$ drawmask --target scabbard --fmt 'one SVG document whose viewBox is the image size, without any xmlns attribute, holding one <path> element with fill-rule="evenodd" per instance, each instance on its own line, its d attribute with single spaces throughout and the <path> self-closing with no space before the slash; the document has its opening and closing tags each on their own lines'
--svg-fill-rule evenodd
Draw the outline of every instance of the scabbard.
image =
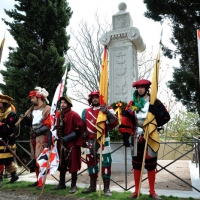
<svg viewBox="0 0 200 200">
<path fill-rule="evenodd" d="M 60 156 L 59 154 L 60 158 L 60 161 L 59 162 L 61 167 L 62 161 L 63 154 L 62 156 L 63 152 L 63 146 L 60 145 Z"/>
<path fill-rule="evenodd" d="M 132 136 L 132 140 L 131 144 L 133 144 L 131 146 L 132 156 L 137 156 L 137 146 L 138 142 L 137 133 L 136 131 Z"/>
</svg>

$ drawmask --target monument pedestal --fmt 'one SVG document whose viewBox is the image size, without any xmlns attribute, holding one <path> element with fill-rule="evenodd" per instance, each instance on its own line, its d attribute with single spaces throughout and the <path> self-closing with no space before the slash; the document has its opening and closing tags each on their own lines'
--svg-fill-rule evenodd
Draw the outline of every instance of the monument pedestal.
<svg viewBox="0 0 200 200">
<path fill-rule="evenodd" d="M 121 144 L 117 143 L 111 143 L 111 148 L 113 153 L 112 154 L 112 171 L 115 172 L 125 172 L 127 165 L 127 172 L 129 172 L 133 171 L 132 162 L 131 149 L 132 148 L 128 147 L 127 148 Z M 144 171 L 145 174 L 147 172 L 145 168 Z M 121 146 L 123 147 L 119 148 Z M 127 157 L 126 155 L 127 152 Z M 116 150 L 117 149 L 119 150 Z M 113 152 L 114 151 L 116 152 Z"/>
</svg>

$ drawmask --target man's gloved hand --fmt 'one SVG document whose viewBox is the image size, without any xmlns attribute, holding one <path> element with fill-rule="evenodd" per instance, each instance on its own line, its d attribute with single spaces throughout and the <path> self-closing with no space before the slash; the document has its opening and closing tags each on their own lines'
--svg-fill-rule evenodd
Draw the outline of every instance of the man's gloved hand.
<svg viewBox="0 0 200 200">
<path fill-rule="evenodd" d="M 101 111 L 106 114 L 109 114 L 110 112 L 106 106 L 107 105 L 101 105 L 100 108 Z"/>
<path fill-rule="evenodd" d="M 126 133 L 121 134 L 123 135 L 123 143 L 125 147 L 130 147 L 130 145 L 129 138 L 130 134 Z"/>
<path fill-rule="evenodd" d="M 26 116 L 24 114 L 20 114 L 20 118 L 24 118 Z"/>
<path fill-rule="evenodd" d="M 46 133 L 48 129 L 48 127 L 46 126 L 42 126 L 42 127 L 35 129 L 34 130 L 36 136 L 40 136 L 41 135 L 46 134 Z"/>
<path fill-rule="evenodd" d="M 150 104 L 149 106 L 149 110 L 147 110 L 156 116 L 158 116 L 158 117 L 162 115 L 162 114 L 158 108 L 154 105 Z"/>
<path fill-rule="evenodd" d="M 73 140 L 76 139 L 76 133 L 75 132 L 71 132 L 69 135 L 62 137 L 61 138 L 62 142 L 66 142 L 65 143 Z"/>
<path fill-rule="evenodd" d="M 109 110 L 106 106 L 107 105 L 101 105 L 100 108 L 101 111 L 107 115 L 107 117 L 109 124 L 112 124 L 116 119 L 116 118 Z"/>
</svg>

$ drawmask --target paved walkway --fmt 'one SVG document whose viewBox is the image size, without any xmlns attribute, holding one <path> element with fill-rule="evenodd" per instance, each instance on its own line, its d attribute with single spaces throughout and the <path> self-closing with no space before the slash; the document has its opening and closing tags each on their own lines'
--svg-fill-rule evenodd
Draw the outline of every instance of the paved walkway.
<svg viewBox="0 0 200 200">
<path fill-rule="evenodd" d="M 196 168 L 196 164 L 189 161 L 181 161 L 179 160 L 174 163 L 166 168 L 166 170 L 158 166 L 157 170 L 163 169 L 157 173 L 156 178 L 156 184 L 155 186 L 157 194 L 160 195 L 171 196 L 169 195 L 185 198 L 193 197 L 194 198 L 200 200 L 200 193 L 188 185 L 187 184 L 188 183 L 200 191 L 200 185 L 199 168 Z M 125 187 L 132 192 L 134 191 L 133 184 L 134 186 L 133 173 L 130 171 L 127 172 L 127 188 L 125 182 L 125 172 L 118 172 L 116 171 L 112 173 L 112 179 L 116 181 L 120 186 L 111 181 L 111 189 L 119 192 L 123 192 Z M 79 175 L 78 179 L 77 186 L 81 188 L 87 187 L 89 184 L 89 178 L 87 170 Z M 30 174 L 21 175 L 20 180 L 30 181 L 35 182 L 36 180 L 34 173 L 28 173 Z M 144 194 L 149 194 L 148 183 L 147 179 L 142 182 L 141 191 Z M 47 183 L 54 185 L 58 184 L 58 182 L 53 176 L 47 176 Z M 160 160 L 159 159 L 158 164 L 164 168 L 172 161 Z M 66 176 L 66 180 L 70 179 L 70 175 L 68 173 Z M 144 179 L 147 177 L 145 171 L 142 178 Z M 59 172 L 54 175 L 58 180 Z M 82 170 L 86 169 L 85 163 L 83 165 Z M 178 177 L 185 181 L 186 184 L 177 178 Z M 68 186 L 70 185 L 70 181 L 65 184 Z M 170 175 L 169 171 L 172 173 Z"/>
</svg>

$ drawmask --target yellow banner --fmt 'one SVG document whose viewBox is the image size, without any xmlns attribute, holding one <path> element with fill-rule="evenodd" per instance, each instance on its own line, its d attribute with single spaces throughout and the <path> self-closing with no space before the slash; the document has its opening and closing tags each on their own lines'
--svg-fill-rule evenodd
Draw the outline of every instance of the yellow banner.
<svg viewBox="0 0 200 200">
<path fill-rule="evenodd" d="M 105 46 L 104 49 L 102 64 L 101 72 L 100 83 L 100 90 L 99 88 L 100 96 L 100 105 L 107 105 L 108 99 L 108 59 L 107 50 Z M 107 116 L 101 110 L 98 115 L 96 124 L 97 134 L 97 142 L 101 145 L 104 143 L 105 137 L 105 132 Z M 102 144 L 101 143 L 102 140 Z"/>
<path fill-rule="evenodd" d="M 146 134 L 149 134 L 148 140 L 148 144 L 154 152 L 157 152 L 159 149 L 160 145 L 159 141 L 159 137 L 157 129 L 157 123 L 155 117 L 152 113 L 148 112 L 147 115 L 146 119 L 144 123 L 143 128 L 145 131 L 144 138 L 146 138 Z M 158 87 L 159 74 L 160 64 L 160 50 L 161 48 L 159 44 L 159 49 L 154 67 L 152 82 L 151 89 L 150 102 L 153 106 L 157 97 Z"/>
</svg>

